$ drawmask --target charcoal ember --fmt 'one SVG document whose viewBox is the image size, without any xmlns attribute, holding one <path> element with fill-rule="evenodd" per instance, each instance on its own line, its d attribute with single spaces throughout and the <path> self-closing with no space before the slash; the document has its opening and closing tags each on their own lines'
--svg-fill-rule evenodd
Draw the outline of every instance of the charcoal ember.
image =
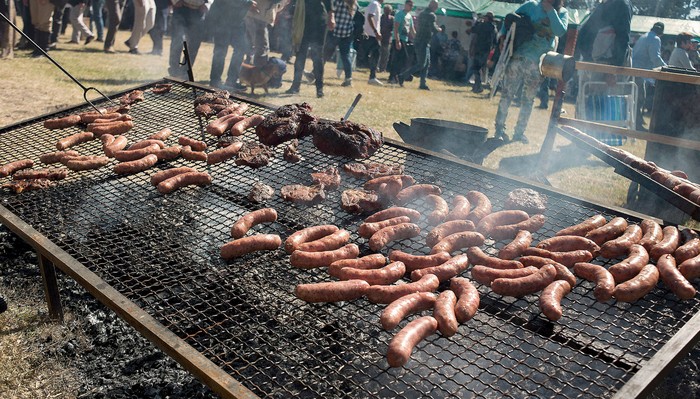
<svg viewBox="0 0 700 399">
<path fill-rule="evenodd" d="M 217 146 L 218 148 L 222 148 L 227 147 L 232 144 L 240 141 L 240 139 L 236 137 L 230 136 L 221 136 L 217 142 Z"/>
<path fill-rule="evenodd" d="M 371 213 L 382 209 L 384 205 L 377 192 L 359 189 L 344 190 L 341 196 L 341 207 L 348 212 L 353 213 Z"/>
<path fill-rule="evenodd" d="M 119 100 L 120 104 L 125 105 L 131 105 L 145 100 L 144 93 L 143 91 L 139 90 L 135 90 L 133 91 L 125 94 L 119 98 Z"/>
<path fill-rule="evenodd" d="M 245 142 L 238 153 L 235 161 L 236 165 L 242 165 L 249 166 L 253 168 L 258 168 L 267 165 L 272 157 L 274 157 L 274 150 L 270 147 L 263 144 Z"/>
<path fill-rule="evenodd" d="M 280 193 L 282 198 L 287 201 L 305 205 L 312 205 L 320 203 L 326 199 L 326 193 L 322 185 L 307 186 L 296 184 L 298 185 L 291 185 L 283 186 Z"/>
<path fill-rule="evenodd" d="M 398 164 L 392 165 L 374 162 L 366 163 L 351 162 L 343 165 L 343 170 L 349 174 L 357 178 L 373 178 L 391 175 L 399 175 L 404 173 L 404 166 Z"/>
<path fill-rule="evenodd" d="M 333 166 L 331 166 L 326 169 L 320 172 L 311 173 L 312 182 L 316 185 L 323 185 L 326 189 L 333 190 L 337 189 L 340 185 L 341 181 L 341 177 L 338 168 Z"/>
<path fill-rule="evenodd" d="M 288 162 L 295 163 L 299 162 L 304 158 L 299 154 L 298 149 L 299 143 L 298 139 L 293 139 L 285 146 L 283 155 L 283 159 Z"/>
<path fill-rule="evenodd" d="M 55 184 L 53 181 L 46 179 L 27 179 L 23 180 L 14 180 L 4 184 L 0 187 L 9 190 L 17 194 L 21 193 L 24 191 L 28 191 L 44 189 L 52 186 Z"/>
<path fill-rule="evenodd" d="M 383 138 L 381 133 L 367 126 L 348 121 L 337 122 L 333 121 L 324 121 L 310 124 L 310 128 L 313 132 L 313 142 L 317 149 L 323 153 L 330 155 L 344 156 L 356 159 L 359 158 L 367 158 L 379 149 L 383 143 Z"/>
<path fill-rule="evenodd" d="M 517 210 L 521 210 L 526 212 L 531 215 L 534 214 L 542 214 L 546 209 L 548 200 L 547 196 L 531 189 L 521 188 L 512 191 L 508 194 L 505 202 L 504 209 Z"/>
<path fill-rule="evenodd" d="M 255 131 L 258 136 L 260 142 L 267 145 L 274 146 L 284 143 L 284 142 L 309 135 L 311 133 L 306 128 L 307 125 L 313 123 L 317 118 L 311 113 L 312 109 L 308 103 L 302 103 L 300 104 L 292 104 L 281 106 L 274 112 L 267 115 L 263 121 L 257 126 Z"/>
<path fill-rule="evenodd" d="M 45 168 L 43 169 L 26 169 L 15 172 L 11 177 L 15 180 L 45 179 L 54 181 L 55 180 L 61 180 L 66 178 L 68 174 L 68 169 L 64 168 Z"/>
<path fill-rule="evenodd" d="M 274 189 L 269 186 L 259 182 L 253 183 L 253 185 L 249 194 L 248 195 L 248 199 L 253 202 L 259 203 L 264 202 L 269 199 L 274 195 Z"/>
</svg>

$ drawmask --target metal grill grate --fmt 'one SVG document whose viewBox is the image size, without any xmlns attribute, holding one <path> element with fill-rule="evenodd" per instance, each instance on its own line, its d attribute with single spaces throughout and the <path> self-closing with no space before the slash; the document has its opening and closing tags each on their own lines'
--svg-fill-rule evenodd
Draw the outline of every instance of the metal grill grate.
<svg viewBox="0 0 700 399">
<path fill-rule="evenodd" d="M 230 239 L 229 226 L 243 214 L 265 205 L 277 209 L 279 221 L 254 227 L 255 232 L 279 234 L 284 238 L 298 229 L 317 224 L 335 224 L 352 232 L 352 242 L 360 244 L 363 256 L 370 253 L 367 242 L 356 234 L 362 218 L 340 209 L 340 191 L 359 186 L 364 182 L 344 174 L 342 187 L 322 204 L 307 208 L 282 201 L 278 191 L 283 185 L 310 181 L 309 172 L 349 161 L 321 154 L 305 138 L 299 147 L 305 161 L 291 165 L 282 160 L 280 147 L 270 165 L 256 170 L 227 163 L 206 167 L 184 160 L 158 165 L 162 168 L 186 165 L 208 170 L 215 184 L 205 188 L 186 189 L 161 197 L 149 183 L 150 172 L 124 177 L 114 176 L 110 166 L 97 171 L 73 173 L 54 188 L 17 195 L 2 193 L 3 206 L 7 207 L 258 395 L 271 398 L 363 397 L 607 397 L 620 388 L 699 308 L 697 300 L 680 302 L 662 285 L 635 304 L 595 302 L 592 283 L 580 281 L 563 302 L 564 318 L 553 324 L 540 315 L 536 295 L 519 299 L 499 297 L 477 283 L 482 296 L 479 313 L 449 339 L 435 334 L 419 345 L 405 368 L 389 369 L 384 357 L 393 333 L 382 331 L 378 318 L 383 307 L 362 300 L 333 304 L 305 304 L 292 296 L 295 284 L 329 280 L 324 270 L 306 271 L 293 269 L 284 250 L 252 254 L 227 264 L 219 256 L 219 248 Z M 400 164 L 419 181 L 441 185 L 445 199 L 474 189 L 486 193 L 498 209 L 509 191 L 527 184 L 393 144 L 385 144 L 370 160 Z M 133 142 L 168 126 L 176 139 L 181 134 L 201 139 L 199 122 L 193 111 L 193 88 L 177 83 L 169 94 L 157 96 L 146 91 L 146 101 L 135 105 L 131 112 L 137 127 L 127 134 Z M 56 140 L 80 130 L 46 131 L 40 119 L 1 130 L 0 164 L 25 157 L 37 160 L 39 155 L 53 150 Z M 550 191 L 546 224 L 535 236 L 536 240 L 552 236 L 556 231 L 602 211 L 608 219 L 618 214 Z M 258 180 L 275 188 L 276 196 L 264 205 L 251 204 L 246 198 L 252 184 Z M 393 244 L 392 248 L 417 253 L 429 253 L 424 241 L 427 225 L 421 237 Z M 100 144 L 95 141 L 77 147 L 83 154 L 100 154 Z M 248 113 L 266 113 L 270 110 L 251 103 Z M 498 246 L 489 240 L 484 250 L 495 255 Z M 428 208 L 419 201 L 412 206 L 423 213 Z M 254 133 L 246 132 L 244 140 L 256 140 Z M 212 148 L 216 141 L 209 135 L 205 139 Z M 53 116 L 72 113 L 83 109 L 74 109 Z"/>
</svg>

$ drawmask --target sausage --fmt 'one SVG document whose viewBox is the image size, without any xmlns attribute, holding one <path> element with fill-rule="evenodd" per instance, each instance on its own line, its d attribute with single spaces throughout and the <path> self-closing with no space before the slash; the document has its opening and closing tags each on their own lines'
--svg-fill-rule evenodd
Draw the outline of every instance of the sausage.
<svg viewBox="0 0 700 399">
<path fill-rule="evenodd" d="M 627 221 L 621 217 L 615 217 L 602 227 L 599 227 L 586 233 L 585 237 L 599 245 L 616 238 L 624 233 L 628 226 Z"/>
<path fill-rule="evenodd" d="M 158 158 L 155 154 L 150 154 L 138 160 L 125 162 L 121 162 L 114 166 L 114 173 L 122 175 L 139 173 L 148 169 L 154 166 L 158 162 Z"/>
<path fill-rule="evenodd" d="M 45 120 L 43 124 L 45 128 L 50 129 L 61 129 L 71 127 L 76 125 L 81 122 L 81 117 L 78 115 L 69 115 L 64 117 Z"/>
<path fill-rule="evenodd" d="M 207 155 L 205 152 L 201 151 L 193 151 L 191 147 L 187 146 L 183 146 L 181 150 L 181 154 L 184 159 L 192 161 L 202 161 L 206 162 L 207 160 Z"/>
<path fill-rule="evenodd" d="M 447 216 L 449 212 L 449 207 L 446 201 L 439 195 L 430 194 L 426 196 L 425 201 L 427 206 L 433 210 L 428 214 L 427 220 L 429 225 L 437 225 L 444 221 Z"/>
<path fill-rule="evenodd" d="M 455 315 L 459 323 L 462 324 L 468 321 L 474 316 L 478 309 L 480 301 L 480 296 L 478 291 L 470 281 L 465 278 L 459 277 L 451 279 L 450 288 L 456 295 L 458 299 L 455 308 Z"/>
<path fill-rule="evenodd" d="M 416 292 L 432 292 L 436 290 L 440 283 L 438 277 L 429 273 L 416 282 L 394 285 L 376 285 L 369 288 L 366 294 L 369 301 L 373 303 L 379 303 L 388 304 L 403 296 Z"/>
<path fill-rule="evenodd" d="M 402 189 L 396 196 L 396 203 L 401 205 L 406 204 L 418 198 L 424 197 L 428 195 L 435 195 L 439 196 L 443 191 L 438 186 L 430 184 L 417 184 Z"/>
<path fill-rule="evenodd" d="M 656 266 L 649 264 L 644 267 L 637 276 L 623 283 L 616 286 L 613 293 L 614 297 L 619 301 L 624 302 L 634 302 L 653 290 L 659 279 L 659 272 Z"/>
<path fill-rule="evenodd" d="M 501 278 L 494 279 L 491 284 L 491 288 L 494 293 L 506 296 L 520 297 L 537 292 L 542 290 L 554 281 L 557 273 L 556 268 L 552 265 L 544 265 L 538 272 L 528 276 L 513 279 Z"/>
<path fill-rule="evenodd" d="M 269 251 L 277 249 L 281 244 L 281 240 L 279 236 L 274 234 L 259 234 L 233 240 L 225 244 L 221 247 L 220 254 L 223 259 L 230 259 L 243 256 L 252 252 L 268 250 Z"/>
<path fill-rule="evenodd" d="M 389 219 L 378 222 L 368 223 L 363 223 L 359 226 L 358 233 L 359 236 L 365 238 L 369 238 L 375 233 L 383 228 L 400 224 L 412 222 L 408 216 L 399 216 L 394 218 Z"/>
<path fill-rule="evenodd" d="M 92 122 L 88 123 L 88 129 L 91 125 L 95 127 L 96 125 L 116 122 L 125 121 L 131 121 L 134 119 L 130 115 L 124 114 L 114 113 L 110 113 L 108 117 L 98 118 L 94 119 Z"/>
<path fill-rule="evenodd" d="M 165 145 L 163 141 L 159 140 L 145 139 L 147 140 L 142 140 L 135 143 L 129 146 L 127 150 L 132 151 L 130 150 L 135 150 L 148 147 L 153 144 L 154 144 L 158 145 L 160 149 L 166 148 L 165 147 Z M 110 135 L 105 135 L 100 138 L 107 136 L 110 137 L 114 137 Z M 104 142 L 103 140 L 103 144 L 104 146 Z"/>
<path fill-rule="evenodd" d="M 340 248 L 334 250 L 317 252 L 311 252 L 296 250 L 290 255 L 290 262 L 292 266 L 302 269 L 311 269 L 321 267 L 326 267 L 337 260 L 344 259 L 349 259 L 356 258 L 359 254 L 359 247 L 355 244 L 348 244 Z"/>
<path fill-rule="evenodd" d="M 615 280 L 612 274 L 602 266 L 584 262 L 579 262 L 574 265 L 574 273 L 578 276 L 584 279 L 595 283 L 596 285 L 593 292 L 596 299 L 600 302 L 606 302 L 612 298 L 615 285 Z"/>
<path fill-rule="evenodd" d="M 329 265 L 328 272 L 331 276 L 338 278 L 340 275 L 340 270 L 344 268 L 350 268 L 366 270 L 377 269 L 386 266 L 386 257 L 381 254 L 371 254 L 363 257 L 352 259 L 343 259 L 335 261 Z"/>
<path fill-rule="evenodd" d="M 148 139 L 158 140 L 165 141 L 172 134 L 172 130 L 169 128 L 164 128 L 158 132 L 148 137 Z"/>
<path fill-rule="evenodd" d="M 446 281 L 458 275 L 467 269 L 469 264 L 469 259 L 467 255 L 458 255 L 440 265 L 415 270 L 411 272 L 411 280 L 415 282 L 421 280 L 425 275 L 432 274 L 437 276 L 440 282 Z"/>
<path fill-rule="evenodd" d="M 466 198 L 471 202 L 469 203 L 473 205 L 473 208 L 470 213 L 467 217 L 467 220 L 477 223 L 484 217 L 492 212 L 492 206 L 491 202 L 486 195 L 480 192 L 476 191 L 471 191 L 466 194 Z"/>
<path fill-rule="evenodd" d="M 131 161 L 143 158 L 147 155 L 154 154 L 161 149 L 157 144 L 152 144 L 147 147 L 135 150 L 120 150 L 113 153 L 115 159 L 121 162 Z"/>
<path fill-rule="evenodd" d="M 383 311 L 380 317 L 380 322 L 383 328 L 388 331 L 396 328 L 403 319 L 409 315 L 434 308 L 437 297 L 434 293 L 424 292 L 417 292 L 399 298 L 389 304 Z"/>
<path fill-rule="evenodd" d="M 459 324 L 456 318 L 455 311 L 457 300 L 457 298 L 454 292 L 450 290 L 445 290 L 439 294 L 434 306 L 433 312 L 433 316 L 438 322 L 438 328 L 443 336 L 450 337 L 456 334 Z"/>
<path fill-rule="evenodd" d="M 207 148 L 207 144 L 203 141 L 193 139 L 186 136 L 180 136 L 178 139 L 178 144 L 179 144 L 184 147 L 185 146 L 189 146 L 192 150 L 197 151 L 205 151 Z"/>
<path fill-rule="evenodd" d="M 693 238 L 675 250 L 674 255 L 676 262 L 679 264 L 683 263 L 684 261 L 692 258 L 700 254 L 700 239 L 696 238 Z"/>
<path fill-rule="evenodd" d="M 632 278 L 639 274 L 645 265 L 649 263 L 649 255 L 646 249 L 640 245 L 636 244 L 631 246 L 628 257 L 621 262 L 611 266 L 608 270 L 613 276 L 616 283 L 619 284 Z"/>
<path fill-rule="evenodd" d="M 490 256 L 485 253 L 477 246 L 472 246 L 467 251 L 470 263 L 474 265 L 481 265 L 497 269 L 518 269 L 523 268 L 523 264 L 521 262 L 513 260 L 505 260 Z"/>
<path fill-rule="evenodd" d="M 177 167 L 179 168 L 174 168 L 160 171 L 151 176 L 151 185 L 156 186 L 163 181 L 168 179 L 176 175 L 189 172 L 196 172 L 196 170 L 192 168 L 188 167 Z"/>
<path fill-rule="evenodd" d="M 665 254 L 659 258 L 656 264 L 661 279 L 666 286 L 679 298 L 683 300 L 687 300 L 693 298 L 696 293 L 695 289 L 679 270 L 676 265 L 676 261 L 673 256 L 669 254 Z"/>
<path fill-rule="evenodd" d="M 692 280 L 700 276 L 700 255 L 696 256 L 683 262 L 678 266 L 679 270 L 684 277 L 688 280 Z"/>
<path fill-rule="evenodd" d="M 41 163 L 47 164 L 62 163 L 63 159 L 67 157 L 76 157 L 81 155 L 76 151 L 71 150 L 69 151 L 58 151 L 44 154 L 40 155 L 39 159 Z"/>
<path fill-rule="evenodd" d="M 672 254 L 677 249 L 679 242 L 680 238 L 678 229 L 673 226 L 667 226 L 663 228 L 663 239 L 656 244 L 649 250 L 649 254 L 651 258 L 655 260 L 659 259 L 662 255 L 667 254 Z"/>
<path fill-rule="evenodd" d="M 79 171 L 99 169 L 100 168 L 107 165 L 109 162 L 109 158 L 101 156 L 88 156 L 86 157 L 72 158 L 68 158 L 65 164 L 70 170 L 75 171 Z"/>
<path fill-rule="evenodd" d="M 261 123 L 266 118 L 261 115 L 253 115 L 237 122 L 231 127 L 230 131 L 233 136 L 239 136 L 243 134 L 247 129 L 255 127 Z"/>
<path fill-rule="evenodd" d="M 56 147 L 59 151 L 68 149 L 68 148 L 93 140 L 96 136 L 90 132 L 80 132 L 82 133 L 77 133 L 67 137 L 61 139 L 57 142 Z"/>
<path fill-rule="evenodd" d="M 121 135 L 115 137 L 113 141 L 108 141 L 109 137 L 113 137 L 114 136 L 109 135 L 105 135 L 101 137 L 107 137 L 107 139 L 103 142 L 103 150 L 105 154 L 108 158 L 114 158 L 115 153 L 122 151 L 126 146 L 128 144 L 128 140 L 125 136 Z M 104 144 L 106 141 L 109 144 Z M 148 155 L 147 153 L 143 156 Z"/>
<path fill-rule="evenodd" d="M 483 245 L 485 241 L 484 236 L 477 232 L 471 231 L 465 231 L 452 234 L 444 238 L 431 248 L 431 254 L 435 254 L 441 252 L 446 252 L 451 253 L 459 249 Z"/>
<path fill-rule="evenodd" d="M 246 118 L 236 113 L 220 117 L 214 120 L 207 125 L 206 130 L 207 133 L 218 137 L 223 135 L 236 123 Z"/>
<path fill-rule="evenodd" d="M 557 273 L 554 280 L 564 280 L 568 282 L 572 287 L 576 285 L 577 280 L 573 273 L 568 269 L 568 267 L 550 258 L 543 257 L 537 256 L 524 256 L 517 259 L 525 266 L 533 266 L 539 268 L 549 264 L 555 266 Z"/>
<path fill-rule="evenodd" d="M 387 354 L 387 360 L 390 367 L 401 367 L 407 363 L 414 348 L 419 342 L 436 332 L 438 327 L 438 322 L 434 317 L 428 316 L 424 316 L 410 322 L 400 331 L 394 337 L 389 344 Z"/>
<path fill-rule="evenodd" d="M 350 234 L 347 230 L 341 229 L 331 234 L 316 240 L 300 244 L 297 250 L 309 252 L 318 252 L 334 250 L 339 248 L 347 244 L 350 238 Z"/>
<path fill-rule="evenodd" d="M 636 225 L 629 225 L 624 234 L 617 238 L 606 242 L 601 246 L 600 255 L 606 258 L 614 258 L 627 253 L 633 244 L 637 244 L 642 238 L 642 230 L 640 226 Z"/>
<path fill-rule="evenodd" d="M 698 187 L 692 184 L 686 183 L 687 182 L 683 182 L 672 188 L 674 189 L 672 190 L 682 196 L 687 197 L 694 191 L 698 189 Z"/>
<path fill-rule="evenodd" d="M 512 225 L 526 220 L 530 217 L 527 213 L 521 210 L 504 210 L 489 214 L 481 219 L 476 226 L 476 231 L 486 236 L 490 236 L 492 230 L 495 226 Z"/>
<path fill-rule="evenodd" d="M 389 175 L 387 176 L 382 176 L 371 179 L 364 183 L 363 188 L 369 191 L 375 191 L 379 190 L 382 185 L 387 184 L 396 184 L 402 188 L 407 187 L 414 184 L 415 180 L 412 176 L 408 175 Z"/>
<path fill-rule="evenodd" d="M 455 233 L 467 231 L 473 231 L 475 227 L 473 222 L 465 220 L 454 220 L 450 221 L 447 221 L 437 226 L 430 231 L 426 237 L 426 244 L 431 247 L 435 246 L 439 241 L 448 236 Z"/>
<path fill-rule="evenodd" d="M 544 226 L 546 219 L 544 215 L 540 214 L 536 214 L 524 221 L 514 224 L 493 227 L 490 234 L 494 240 L 502 240 L 514 238 L 518 232 L 523 230 L 531 232 L 535 232 L 539 230 Z"/>
<path fill-rule="evenodd" d="M 87 113 L 82 113 L 78 115 L 80 118 L 80 123 L 87 124 L 92 123 L 98 120 L 113 120 L 118 119 L 125 115 L 117 112 L 104 113 L 94 112 L 85 112 Z"/>
<path fill-rule="evenodd" d="M 131 121 L 118 121 L 113 123 L 91 124 L 88 125 L 87 130 L 93 133 L 96 137 L 100 137 L 101 135 L 106 134 L 116 135 L 126 133 L 134 127 L 134 123 Z"/>
<path fill-rule="evenodd" d="M 205 172 L 187 172 L 180 174 L 178 174 L 163 181 L 157 185 L 157 190 L 162 194 L 169 194 L 183 187 L 191 185 L 204 186 L 211 184 L 212 180 L 211 176 Z"/>
<path fill-rule="evenodd" d="M 540 270 L 536 267 L 530 266 L 519 269 L 496 269 L 480 265 L 472 266 L 471 275 L 474 280 L 482 284 L 489 286 L 496 278 L 508 278 L 510 279 L 524 277 L 538 272 Z"/>
<path fill-rule="evenodd" d="M 238 142 L 234 142 L 227 146 L 216 150 L 208 154 L 207 159 L 207 164 L 214 164 L 226 161 L 232 158 L 238 154 L 244 143 L 239 141 Z"/>
<path fill-rule="evenodd" d="M 388 285 L 397 281 L 403 277 L 406 271 L 405 265 L 401 262 L 393 262 L 383 267 L 376 269 L 360 269 L 349 267 L 341 268 L 338 272 L 338 278 L 341 280 L 363 280 L 367 282 L 371 285 Z"/>
<path fill-rule="evenodd" d="M 339 230 L 338 226 L 330 225 L 320 225 L 318 226 L 314 226 L 302 229 L 290 235 L 285 241 L 285 249 L 288 254 L 292 253 L 303 243 L 321 238 Z"/>
<path fill-rule="evenodd" d="M 542 312 L 550 321 L 558 321 L 562 316 L 563 311 L 562 310 L 561 302 L 564 296 L 570 292 L 572 287 L 565 280 L 556 280 L 544 288 L 543 292 L 540 296 L 539 301 L 540 308 Z"/>
<path fill-rule="evenodd" d="M 600 249 L 599 245 L 595 242 L 587 238 L 579 236 L 555 236 L 542 241 L 535 247 L 553 252 L 565 252 L 579 250 L 586 250 L 594 254 L 598 252 Z"/>
<path fill-rule="evenodd" d="M 376 252 L 385 247 L 388 243 L 392 241 L 412 238 L 418 236 L 420 233 L 420 228 L 418 225 L 411 223 L 404 223 L 386 227 L 373 234 L 369 240 L 369 246 L 371 250 Z"/>
<path fill-rule="evenodd" d="M 559 236 L 569 236 L 573 235 L 578 236 L 585 236 L 589 232 L 597 228 L 604 226 L 607 222 L 604 216 L 600 215 L 596 215 L 576 225 L 568 227 L 559 231 L 554 235 Z"/>
<path fill-rule="evenodd" d="M 0 177 L 6 177 L 20 170 L 29 168 L 33 167 L 34 163 L 32 159 L 25 159 L 11 162 L 0 167 Z"/>
<path fill-rule="evenodd" d="M 438 266 L 446 262 L 451 259 L 451 255 L 446 252 L 439 252 L 435 254 L 427 255 L 414 255 L 403 252 L 399 250 L 392 250 L 389 254 L 390 261 L 402 261 L 406 266 L 407 272 L 411 272 L 415 270 L 424 269 L 429 267 Z"/>
<path fill-rule="evenodd" d="M 471 205 L 468 199 L 464 196 L 460 195 L 456 195 L 452 200 L 452 208 L 448 214 L 445 220 L 448 221 L 462 220 L 466 220 L 470 212 Z"/>
<path fill-rule="evenodd" d="M 15 172 L 12 176 L 12 180 L 44 179 L 53 181 L 65 179 L 67 176 L 69 171 L 64 168 L 45 168 L 43 169 L 25 169 Z"/>
<path fill-rule="evenodd" d="M 568 267 L 573 267 L 574 264 L 580 262 L 587 262 L 593 259 L 594 257 L 592 253 L 586 250 L 582 250 L 559 252 L 553 252 L 539 248 L 529 247 L 524 250 L 521 259 L 525 256 L 537 256 L 551 259 Z"/>
<path fill-rule="evenodd" d="M 296 286 L 294 293 L 296 297 L 304 301 L 312 303 L 325 302 L 335 302 L 348 301 L 358 299 L 365 295 L 366 291 L 370 286 L 367 282 L 360 280 L 351 280 L 347 281 L 328 282 L 305 284 L 300 284 Z"/>
<path fill-rule="evenodd" d="M 231 228 L 231 236 L 236 239 L 239 238 L 244 237 L 249 230 L 254 226 L 263 223 L 268 223 L 276 221 L 278 216 L 276 210 L 273 208 L 263 208 L 248 213 L 236 220 Z"/>
<path fill-rule="evenodd" d="M 661 226 L 656 222 L 652 220 L 648 219 L 644 219 L 641 223 L 642 233 L 643 231 L 643 236 L 639 243 L 641 245 L 649 252 L 653 246 L 660 242 L 663 238 L 663 232 Z"/>
<path fill-rule="evenodd" d="M 248 104 L 242 103 L 244 104 L 235 104 L 228 106 L 217 113 L 217 118 L 220 118 L 224 116 L 233 114 L 237 115 L 241 115 L 246 112 L 248 108 Z"/>
<path fill-rule="evenodd" d="M 520 230 L 517 234 L 515 238 L 507 245 L 500 249 L 498 256 L 501 259 L 507 260 L 511 260 L 516 258 L 520 256 L 524 250 L 530 246 L 533 240 L 532 234 L 526 230 Z"/>
<path fill-rule="evenodd" d="M 372 223 L 381 221 L 389 219 L 400 216 L 408 216 L 413 223 L 417 222 L 420 218 L 421 214 L 417 211 L 409 208 L 401 207 L 392 207 L 377 212 L 371 215 L 364 220 L 365 223 Z"/>
</svg>

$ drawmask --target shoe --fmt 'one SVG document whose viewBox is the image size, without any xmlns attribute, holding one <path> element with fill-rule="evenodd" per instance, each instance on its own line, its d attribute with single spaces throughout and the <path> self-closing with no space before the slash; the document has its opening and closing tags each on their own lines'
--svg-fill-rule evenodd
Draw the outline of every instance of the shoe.
<svg viewBox="0 0 700 399">
<path fill-rule="evenodd" d="M 243 85 L 238 82 L 230 83 L 232 82 L 226 82 L 222 87 L 222 88 L 227 90 L 232 91 L 243 93 L 247 90 L 247 86 Z"/>
<path fill-rule="evenodd" d="M 91 36 L 87 36 L 85 40 L 84 44 L 87 45 L 92 42 L 95 38 L 95 35 L 89 35 Z"/>
<path fill-rule="evenodd" d="M 324 94 L 322 90 L 318 89 L 317 90 L 316 92 L 317 98 L 323 98 L 324 96 Z"/>
<path fill-rule="evenodd" d="M 405 82 L 409 82 L 413 81 L 413 77 L 414 76 L 410 75 L 404 78 L 404 80 Z"/>
<path fill-rule="evenodd" d="M 352 79 L 345 79 L 343 83 L 340 85 L 343 87 L 351 87 L 352 85 Z"/>
<path fill-rule="evenodd" d="M 79 44 L 79 42 L 74 40 L 72 40 L 67 43 L 71 44 Z"/>
<path fill-rule="evenodd" d="M 104 49 L 105 54 L 106 53 L 111 54 L 116 53 L 116 52 L 113 46 L 110 46 Z"/>
<path fill-rule="evenodd" d="M 524 144 L 528 144 L 529 142 L 529 141 L 525 135 L 521 134 L 519 135 L 514 135 L 513 137 L 513 141 L 518 141 Z"/>
<path fill-rule="evenodd" d="M 49 43 L 48 48 L 48 49 L 52 50 L 57 48 L 57 42 L 51 42 L 53 43 Z"/>
<path fill-rule="evenodd" d="M 420 84 L 419 89 L 424 90 L 428 90 L 429 92 L 430 88 L 426 85 L 421 85 Z"/>
<path fill-rule="evenodd" d="M 483 92 L 485 90 L 481 87 L 474 87 L 471 91 L 474 93 L 478 94 Z"/>
<path fill-rule="evenodd" d="M 548 109 L 548 105 L 545 103 L 540 103 L 537 108 L 542 109 L 546 109 L 544 110 Z"/>
<path fill-rule="evenodd" d="M 368 82 L 369 85 L 379 86 L 383 86 L 383 83 L 378 80 L 379 79 L 373 78 L 371 79 L 369 79 Z"/>
<path fill-rule="evenodd" d="M 142 54 L 137 48 L 133 48 L 135 49 L 130 49 L 129 52 L 131 54 L 139 55 Z"/>
<path fill-rule="evenodd" d="M 99 38 L 95 39 L 97 43 L 98 42 L 104 42 L 104 39 L 102 38 L 97 37 Z"/>
<path fill-rule="evenodd" d="M 153 50 L 148 54 L 152 55 L 161 56 L 162 54 L 162 50 Z"/>
<path fill-rule="evenodd" d="M 298 94 L 299 92 L 299 88 L 293 86 L 289 88 L 289 89 L 285 91 L 285 94 Z"/>
<path fill-rule="evenodd" d="M 504 141 L 504 143 L 509 143 L 510 141 L 510 137 L 509 139 L 508 135 L 503 132 L 496 132 L 495 137 L 497 139 Z"/>
</svg>

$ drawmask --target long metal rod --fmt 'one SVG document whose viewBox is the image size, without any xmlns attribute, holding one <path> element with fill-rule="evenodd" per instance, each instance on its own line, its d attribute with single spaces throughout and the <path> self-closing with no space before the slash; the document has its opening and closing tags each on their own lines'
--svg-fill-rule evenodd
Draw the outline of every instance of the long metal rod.
<svg viewBox="0 0 700 399">
<path fill-rule="evenodd" d="M 578 61 L 576 64 L 576 69 L 586 71 L 606 73 L 611 74 L 629 76 L 647 78 L 667 81 L 700 85 L 700 76 L 683 74 L 671 72 L 667 72 L 615 66 Z"/>
<path fill-rule="evenodd" d="M 56 275 L 55 265 L 43 255 L 40 252 L 38 256 L 39 266 L 42 277 L 47 304 L 50 319 L 59 322 L 63 322 L 63 313 Z"/>
<path fill-rule="evenodd" d="M 74 279 L 101 302 L 114 311 L 145 337 L 156 345 L 218 394 L 225 398 L 246 399 L 259 398 L 252 392 L 195 349 L 165 327 L 150 315 L 112 287 L 51 241 L 6 208 L 0 204 L 0 222 L 30 244 L 44 257 Z"/>
</svg>

